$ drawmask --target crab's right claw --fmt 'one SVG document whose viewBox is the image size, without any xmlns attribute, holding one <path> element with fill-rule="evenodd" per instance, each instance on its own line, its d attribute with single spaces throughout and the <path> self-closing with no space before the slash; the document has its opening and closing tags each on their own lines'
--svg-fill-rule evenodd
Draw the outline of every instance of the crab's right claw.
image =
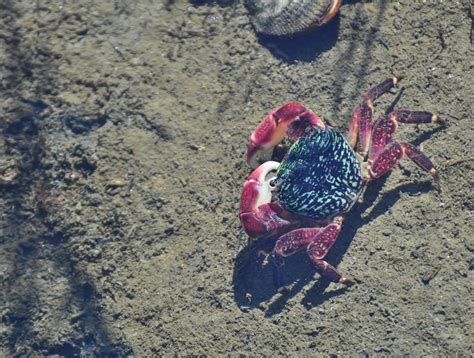
<svg viewBox="0 0 474 358">
<path fill-rule="evenodd" d="M 253 168 L 259 167 L 259 159 L 269 160 L 273 151 L 274 147 L 278 145 L 287 135 L 290 140 L 296 140 L 304 131 L 306 127 L 310 125 L 324 128 L 324 125 L 320 118 L 306 108 L 302 104 L 295 102 L 291 102 L 280 107 L 269 114 L 264 119 L 257 127 L 252 134 L 248 143 L 247 150 L 247 163 Z"/>
</svg>

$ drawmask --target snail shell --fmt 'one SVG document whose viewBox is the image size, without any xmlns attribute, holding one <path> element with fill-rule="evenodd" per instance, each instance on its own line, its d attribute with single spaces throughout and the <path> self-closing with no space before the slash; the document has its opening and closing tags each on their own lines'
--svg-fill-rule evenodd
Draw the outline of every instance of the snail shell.
<svg viewBox="0 0 474 358">
<path fill-rule="evenodd" d="M 306 32 L 323 25 L 335 16 L 341 5 L 342 0 L 246 0 L 247 7 L 252 18 L 252 22 L 258 32 L 270 35 L 276 35 L 280 36 L 296 34 Z"/>
</svg>

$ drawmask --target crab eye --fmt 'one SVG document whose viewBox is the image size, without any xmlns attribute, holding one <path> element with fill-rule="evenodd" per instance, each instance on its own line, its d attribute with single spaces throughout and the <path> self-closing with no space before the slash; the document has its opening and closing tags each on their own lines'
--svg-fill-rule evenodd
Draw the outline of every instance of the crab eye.
<svg viewBox="0 0 474 358">
<path fill-rule="evenodd" d="M 278 177 L 273 177 L 275 178 L 270 179 L 268 183 L 271 189 L 275 189 L 278 183 L 277 178 Z"/>
</svg>

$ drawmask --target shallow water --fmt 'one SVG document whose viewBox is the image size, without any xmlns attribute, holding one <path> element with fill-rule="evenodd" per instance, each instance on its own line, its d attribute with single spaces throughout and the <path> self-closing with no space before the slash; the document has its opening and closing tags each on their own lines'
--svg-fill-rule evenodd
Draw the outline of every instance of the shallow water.
<svg viewBox="0 0 474 358">
<path fill-rule="evenodd" d="M 0 356 L 122 356 L 247 354 L 252 355 L 318 354 L 355 355 L 471 356 L 473 350 L 472 285 L 473 250 L 472 191 L 473 85 L 472 12 L 467 1 L 344 2 L 339 15 L 324 28 L 296 39 L 278 39 L 255 35 L 243 4 L 176 1 L 165 3 L 141 0 L 129 5 L 124 1 L 7 1 L 0 2 L 0 122 L 3 135 L 0 139 L 1 242 Z M 326 259 L 341 271 L 362 281 L 349 289 L 321 280 L 304 253 L 285 260 L 285 281 L 289 290 L 279 294 L 273 285 L 271 268 L 258 253 L 258 245 L 248 245 L 238 222 L 239 192 L 249 169 L 244 161 L 246 143 L 252 130 L 271 109 L 290 101 L 300 101 L 345 133 L 352 110 L 366 90 L 396 72 L 406 76 L 397 90 L 376 101 L 377 116 L 395 107 L 432 111 L 448 119 L 447 129 L 432 125 L 400 125 L 396 138 L 419 145 L 439 168 L 440 189 L 409 160 L 403 160 L 391 174 L 373 183 L 348 216 L 339 239 Z"/>
</svg>

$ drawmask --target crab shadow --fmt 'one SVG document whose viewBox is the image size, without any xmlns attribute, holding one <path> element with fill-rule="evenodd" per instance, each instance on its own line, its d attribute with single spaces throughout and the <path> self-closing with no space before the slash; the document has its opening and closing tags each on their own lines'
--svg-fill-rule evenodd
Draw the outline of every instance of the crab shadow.
<svg viewBox="0 0 474 358">
<path fill-rule="evenodd" d="M 261 243 L 257 241 L 250 244 L 241 251 L 236 257 L 233 275 L 234 300 L 242 311 L 247 311 L 257 308 L 264 310 L 267 317 L 280 313 L 284 308 L 287 302 L 312 282 L 316 272 L 309 259 L 304 252 L 286 258 L 283 268 L 285 290 L 279 292 L 275 286 L 273 279 L 273 266 L 265 261 L 259 254 L 260 250 L 270 248 L 274 242 Z M 371 183 L 364 194 L 363 201 L 357 204 L 347 216 L 338 239 L 333 247 L 326 257 L 327 261 L 337 267 L 356 235 L 359 228 L 380 216 L 398 201 L 402 193 L 407 193 L 415 195 L 433 190 L 431 181 L 403 184 L 383 194 L 375 205 L 380 192 L 386 181 L 388 175 Z M 316 307 L 333 297 L 343 294 L 348 288 L 344 287 L 326 292 L 331 282 L 318 275 L 318 280 L 307 290 L 301 303 L 308 309 Z M 370 207 L 370 212 L 365 214 Z"/>
</svg>

